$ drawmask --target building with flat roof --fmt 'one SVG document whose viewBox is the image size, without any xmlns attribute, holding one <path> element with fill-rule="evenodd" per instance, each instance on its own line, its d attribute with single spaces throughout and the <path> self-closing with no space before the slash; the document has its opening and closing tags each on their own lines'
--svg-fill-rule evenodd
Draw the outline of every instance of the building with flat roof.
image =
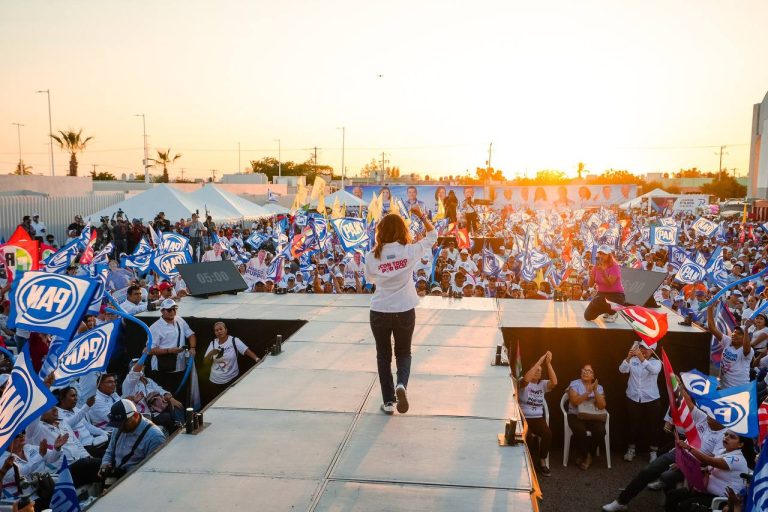
<svg viewBox="0 0 768 512">
<path fill-rule="evenodd" d="M 750 150 L 748 196 L 752 197 L 757 197 L 764 198 L 768 197 L 768 92 L 761 103 L 755 104 L 753 108 L 753 117 L 751 135 L 751 145 Z"/>
</svg>

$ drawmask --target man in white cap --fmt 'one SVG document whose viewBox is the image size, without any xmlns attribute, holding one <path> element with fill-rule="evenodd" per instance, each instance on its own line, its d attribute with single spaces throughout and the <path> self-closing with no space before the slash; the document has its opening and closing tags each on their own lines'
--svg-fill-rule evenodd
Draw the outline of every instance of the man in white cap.
<svg viewBox="0 0 768 512">
<path fill-rule="evenodd" d="M 122 399 L 113 405 L 109 414 L 110 426 L 115 429 L 103 458 L 99 474 L 102 478 L 113 477 L 118 478 L 137 465 L 164 443 L 165 437 L 161 429 L 145 418 L 138 412 L 134 403 L 127 399 Z"/>
<path fill-rule="evenodd" d="M 469 251 L 466 249 L 462 249 L 460 253 L 460 260 L 456 263 L 455 268 L 463 268 L 467 274 L 474 276 L 478 272 L 478 268 L 474 261 L 469 258 Z"/>
<path fill-rule="evenodd" d="M 32 221 L 31 223 L 32 227 L 35 231 L 35 239 L 42 243 L 45 241 L 45 237 L 47 233 L 47 228 L 44 222 L 40 220 L 40 213 L 34 213 L 32 217 Z"/>
<path fill-rule="evenodd" d="M 177 315 L 178 306 L 173 299 L 165 299 L 160 306 L 161 318 L 154 322 L 149 328 L 153 339 L 153 344 L 149 353 L 151 358 L 152 379 L 165 389 L 175 391 L 182 381 L 186 364 L 185 352 L 188 350 L 189 357 L 194 359 L 196 350 L 197 340 L 195 334 L 184 319 Z M 187 393 L 182 392 L 180 397 L 185 398 Z"/>
</svg>

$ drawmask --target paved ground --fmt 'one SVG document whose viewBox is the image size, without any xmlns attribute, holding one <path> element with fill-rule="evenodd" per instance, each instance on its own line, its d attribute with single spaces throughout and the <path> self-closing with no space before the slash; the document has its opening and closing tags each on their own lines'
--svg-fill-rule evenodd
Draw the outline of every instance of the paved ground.
<svg viewBox="0 0 768 512">
<path fill-rule="evenodd" d="M 588 471 L 583 471 L 571 463 L 567 468 L 562 466 L 562 451 L 556 451 L 550 456 L 552 473 L 550 478 L 543 477 L 539 479 L 543 494 L 541 505 L 541 512 L 564 512 L 601 511 L 601 506 L 615 499 L 619 492 L 647 463 L 647 455 L 643 454 L 630 463 L 623 460 L 621 453 L 614 453 L 612 457 L 612 469 L 607 469 L 604 457 L 599 457 Z M 630 504 L 630 511 L 655 512 L 663 512 L 662 493 L 645 490 Z"/>
</svg>

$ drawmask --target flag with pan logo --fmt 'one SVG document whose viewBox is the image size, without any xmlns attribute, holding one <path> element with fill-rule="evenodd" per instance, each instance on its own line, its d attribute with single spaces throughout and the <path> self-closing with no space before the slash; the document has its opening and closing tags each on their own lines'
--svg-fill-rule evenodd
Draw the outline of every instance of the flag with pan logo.
<svg viewBox="0 0 768 512">
<path fill-rule="evenodd" d="M 188 248 L 189 244 L 189 240 L 184 236 L 177 233 L 163 232 L 159 248 L 163 252 L 182 252 Z"/>
<path fill-rule="evenodd" d="M 22 328 L 30 331 L 56 335 L 66 339 L 71 339 L 96 290 L 97 284 L 93 280 L 58 274 L 52 274 L 40 271 L 28 271 L 14 282 L 11 292 L 12 307 L 8 320 L 8 326 L 13 329 Z"/>
<path fill-rule="evenodd" d="M 707 395 L 693 398 L 697 406 L 725 427 L 733 432 L 743 436 L 757 438 L 759 433 L 757 395 L 756 380 L 746 384 L 713 391 Z"/>
<path fill-rule="evenodd" d="M 193 261 L 192 257 L 188 249 L 184 249 L 183 251 L 159 253 L 153 257 L 151 267 L 164 279 L 171 280 L 179 275 L 178 265 L 192 263 Z"/>
<path fill-rule="evenodd" d="M 59 356 L 56 369 L 54 371 L 54 386 L 62 386 L 74 379 L 92 372 L 98 372 L 106 370 L 120 327 L 121 320 L 116 320 L 103 324 L 76 337 Z"/>
<path fill-rule="evenodd" d="M 684 386 L 692 397 L 696 398 L 697 397 L 706 395 L 716 390 L 718 385 L 717 377 L 706 375 L 695 369 L 688 372 L 682 372 L 680 376 Z"/>
<path fill-rule="evenodd" d="M 50 505 L 53 512 L 81 512 L 80 504 L 68 464 L 67 459 L 65 455 L 60 469 L 58 475 L 53 494 L 50 501 Z"/>
<path fill-rule="evenodd" d="M 339 241 L 344 251 L 349 252 L 360 246 L 366 245 L 369 239 L 365 221 L 361 219 L 351 218 L 339 218 L 330 220 L 330 224 L 336 233 Z"/>
</svg>

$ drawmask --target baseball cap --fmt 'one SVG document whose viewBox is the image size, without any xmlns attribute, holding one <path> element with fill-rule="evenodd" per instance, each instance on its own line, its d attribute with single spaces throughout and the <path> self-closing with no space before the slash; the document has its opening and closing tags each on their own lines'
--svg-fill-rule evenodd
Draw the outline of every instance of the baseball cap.
<svg viewBox="0 0 768 512">
<path fill-rule="evenodd" d="M 163 300 L 161 304 L 161 309 L 170 310 L 168 309 L 173 309 L 178 307 L 177 303 L 172 299 L 168 298 L 168 299 Z"/>
<path fill-rule="evenodd" d="M 157 287 L 159 291 L 164 291 L 172 288 L 171 284 L 167 282 L 161 282 Z"/>
<path fill-rule="evenodd" d="M 460 254 L 469 254 L 469 251 L 465 248 L 460 251 Z"/>
<path fill-rule="evenodd" d="M 127 399 L 122 399 L 113 404 L 108 415 L 109 421 L 109 426 L 115 428 L 120 428 L 127 419 L 132 417 L 134 414 L 138 414 L 135 404 L 131 401 Z"/>
<path fill-rule="evenodd" d="M 640 341 L 638 346 L 642 348 L 649 349 L 651 349 L 651 347 L 644 341 Z"/>
<path fill-rule="evenodd" d="M 725 261 L 723 264 L 723 267 L 727 270 L 732 270 L 734 266 L 734 264 L 729 261 Z"/>
<path fill-rule="evenodd" d="M 293 273 L 289 273 L 284 277 L 286 277 L 286 281 L 293 280 L 297 279 L 296 278 L 296 277 Z"/>
<path fill-rule="evenodd" d="M 611 254 L 613 253 L 613 249 L 610 246 L 606 245 L 601 245 L 597 250 L 598 253 Z"/>
<path fill-rule="evenodd" d="M 667 285 L 662 285 L 661 288 L 661 290 L 664 290 L 671 291 L 671 287 Z"/>
<path fill-rule="evenodd" d="M 436 284 L 432 286 L 430 291 L 433 292 L 437 291 L 442 292 L 442 288 L 438 285 Z"/>
</svg>

